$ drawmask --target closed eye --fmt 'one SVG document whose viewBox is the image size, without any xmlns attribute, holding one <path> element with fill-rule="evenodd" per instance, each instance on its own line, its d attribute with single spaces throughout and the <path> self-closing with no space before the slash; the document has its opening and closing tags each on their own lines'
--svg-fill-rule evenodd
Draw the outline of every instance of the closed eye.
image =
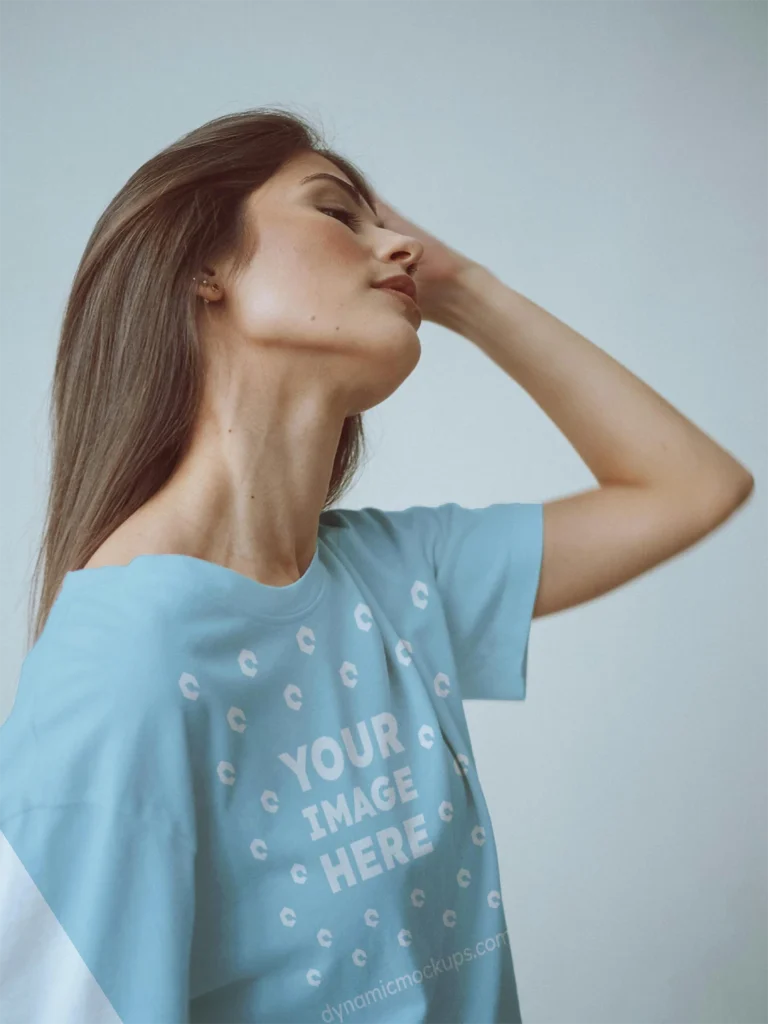
<svg viewBox="0 0 768 1024">
<path fill-rule="evenodd" d="M 343 208 L 319 208 L 320 212 L 324 212 L 339 215 L 343 218 L 345 218 L 343 222 L 352 227 L 358 227 L 361 223 L 361 218 L 353 212 Z"/>
</svg>

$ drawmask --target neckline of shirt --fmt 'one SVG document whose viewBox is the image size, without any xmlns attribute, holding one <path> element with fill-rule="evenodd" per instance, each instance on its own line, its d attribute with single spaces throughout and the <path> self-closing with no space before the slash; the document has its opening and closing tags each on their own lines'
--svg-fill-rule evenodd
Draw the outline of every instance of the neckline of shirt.
<svg viewBox="0 0 768 1024">
<path fill-rule="evenodd" d="M 126 565 L 111 565 L 68 571 L 64 577 L 61 593 L 75 594 L 93 586 L 110 585 L 118 591 L 134 595 L 145 582 L 151 594 L 161 582 L 165 590 L 169 585 L 182 596 L 229 603 L 240 612 L 266 619 L 290 619 L 311 611 L 323 596 L 328 576 L 324 547 L 318 537 L 314 555 L 307 569 L 299 579 L 285 586 L 269 585 L 223 565 L 186 554 L 170 553 L 137 555 Z"/>
</svg>

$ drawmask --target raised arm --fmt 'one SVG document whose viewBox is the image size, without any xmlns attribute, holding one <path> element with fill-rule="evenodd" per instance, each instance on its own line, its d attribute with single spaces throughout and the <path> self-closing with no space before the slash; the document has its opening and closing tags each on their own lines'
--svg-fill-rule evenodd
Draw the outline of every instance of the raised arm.
<svg viewBox="0 0 768 1024">
<path fill-rule="evenodd" d="M 687 548 L 723 523 L 752 494 L 754 477 L 741 463 L 619 362 L 557 318 L 505 284 L 480 264 L 468 264 L 444 292 L 439 322 L 471 340 L 526 390 L 564 434 L 595 476 L 600 486 L 545 503 L 542 570 L 534 617 L 566 609 L 610 591 Z"/>
</svg>

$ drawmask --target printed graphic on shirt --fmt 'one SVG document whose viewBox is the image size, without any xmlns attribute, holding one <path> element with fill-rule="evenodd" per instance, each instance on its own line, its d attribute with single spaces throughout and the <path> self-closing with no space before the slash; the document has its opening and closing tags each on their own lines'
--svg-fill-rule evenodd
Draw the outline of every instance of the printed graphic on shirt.
<svg viewBox="0 0 768 1024">
<path fill-rule="evenodd" d="M 232 797 L 227 813 L 255 823 L 249 845 L 252 879 L 263 877 L 258 899 L 259 917 L 272 951 L 287 953 L 308 996 L 330 984 L 356 991 L 355 973 L 376 975 L 381 998 L 392 998 L 381 972 L 417 970 L 423 984 L 439 986 L 445 970 L 452 980 L 479 955 L 463 944 L 471 938 L 505 949 L 506 933 L 496 859 L 492 849 L 485 855 L 487 813 L 476 780 L 467 730 L 455 724 L 463 720 L 460 697 L 451 680 L 452 664 L 430 668 L 430 651 L 414 650 L 414 641 L 385 629 L 381 633 L 368 605 L 351 600 L 352 635 L 339 628 L 337 606 L 334 618 L 273 629 L 268 642 L 285 653 L 265 671 L 261 649 L 244 648 L 230 656 L 244 678 L 259 684 L 255 693 L 272 697 L 268 713 L 235 705 L 221 711 L 233 733 L 247 736 L 251 720 L 269 723 L 245 743 L 229 745 L 240 753 L 216 764 L 218 783 L 226 787 L 248 786 L 247 803 Z M 179 680 L 180 692 L 190 701 L 217 699 L 214 686 L 206 692 L 193 672 L 183 672 Z M 429 607 L 429 585 L 417 578 L 407 591 L 417 615 Z M 316 1003 L 323 1019 L 343 1019 L 336 1000 Z M 336 674 L 328 672 L 334 636 L 341 637 Z M 351 652 L 353 631 L 367 635 L 365 648 Z M 279 665 L 283 664 L 291 679 L 281 682 Z M 406 697 L 399 712 L 392 710 L 399 695 Z M 259 746 L 259 757 L 249 758 L 251 744 Z"/>
</svg>

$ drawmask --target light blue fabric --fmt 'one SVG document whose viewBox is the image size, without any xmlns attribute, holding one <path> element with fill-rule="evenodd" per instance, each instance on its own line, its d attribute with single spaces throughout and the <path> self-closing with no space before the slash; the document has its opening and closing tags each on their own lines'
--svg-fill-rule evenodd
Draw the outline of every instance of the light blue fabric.
<svg viewBox="0 0 768 1024">
<path fill-rule="evenodd" d="M 0 730 L 0 830 L 81 959 L 86 980 L 39 979 L 58 1015 L 35 1024 L 82 1024 L 87 983 L 106 1001 L 97 1024 L 171 1022 L 435 1022 L 519 1022 L 520 1012 L 491 821 L 477 776 L 462 699 L 525 699 L 528 640 L 542 557 L 543 505 L 515 503 L 470 509 L 453 503 L 398 511 L 338 509 L 322 513 L 317 549 L 307 573 L 289 587 L 270 587 L 221 566 L 184 555 L 143 555 L 124 565 L 68 573 L 43 633 L 25 660 L 13 709 Z M 34 965 L 40 962 L 40 944 L 31 926 L 9 935 L 1 923 L 0 943 L 30 983 L 15 982 L 14 997 L 35 1006 Z M 1 1019 L 21 1024 L 21 1019 L 0 993 Z"/>
</svg>

